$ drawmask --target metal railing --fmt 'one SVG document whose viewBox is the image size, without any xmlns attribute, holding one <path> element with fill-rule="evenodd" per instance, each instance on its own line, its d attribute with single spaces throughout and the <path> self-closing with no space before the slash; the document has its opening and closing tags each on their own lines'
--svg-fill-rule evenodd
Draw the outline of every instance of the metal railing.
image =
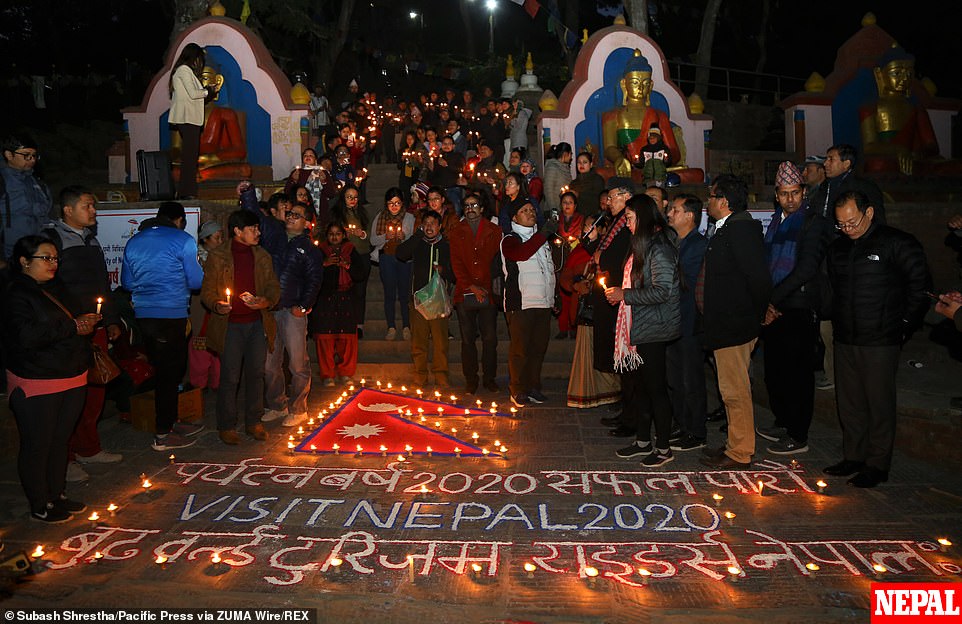
<svg viewBox="0 0 962 624">
<path fill-rule="evenodd" d="M 694 91 L 696 74 L 699 68 L 708 69 L 707 99 L 711 99 L 767 105 L 777 104 L 782 98 L 804 89 L 804 84 L 807 78 L 802 78 L 715 66 L 703 66 L 676 60 L 667 60 L 672 80 L 688 96 Z"/>
</svg>

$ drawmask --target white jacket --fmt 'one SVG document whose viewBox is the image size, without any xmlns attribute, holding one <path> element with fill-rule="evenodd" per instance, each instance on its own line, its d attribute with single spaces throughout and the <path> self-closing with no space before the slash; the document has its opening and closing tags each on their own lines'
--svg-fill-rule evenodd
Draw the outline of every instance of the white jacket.
<svg viewBox="0 0 962 624">
<path fill-rule="evenodd" d="M 207 91 L 188 65 L 181 65 L 175 70 L 172 80 L 173 89 L 168 124 L 189 124 L 199 126 L 204 126 L 204 100 L 207 96 Z"/>
<path fill-rule="evenodd" d="M 550 308 L 554 305 L 556 281 L 554 271 L 554 265 L 548 244 L 544 243 L 528 260 L 516 262 L 506 260 L 502 252 L 502 264 L 505 277 L 505 307 L 507 311 L 516 310 L 520 298 L 520 309 Z M 512 221 L 512 233 L 502 238 L 502 245 L 506 237 L 515 234 L 525 243 L 536 233 L 536 228 L 522 226 Z"/>
</svg>

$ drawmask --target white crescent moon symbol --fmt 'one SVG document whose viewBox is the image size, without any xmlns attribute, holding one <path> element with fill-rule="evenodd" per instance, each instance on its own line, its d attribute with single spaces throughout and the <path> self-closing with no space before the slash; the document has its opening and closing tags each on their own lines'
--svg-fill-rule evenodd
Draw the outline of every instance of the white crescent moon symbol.
<svg viewBox="0 0 962 624">
<path fill-rule="evenodd" d="M 393 404 L 387 403 L 379 403 L 366 406 L 358 403 L 358 408 L 363 411 L 372 412 L 395 412 L 399 409 L 406 409 L 406 405 L 399 407 Z"/>
</svg>

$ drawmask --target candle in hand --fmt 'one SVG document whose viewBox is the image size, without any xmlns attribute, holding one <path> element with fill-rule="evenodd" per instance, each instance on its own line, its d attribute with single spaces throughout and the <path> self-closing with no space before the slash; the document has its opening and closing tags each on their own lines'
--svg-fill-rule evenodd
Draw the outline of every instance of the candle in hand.
<svg viewBox="0 0 962 624">
<path fill-rule="evenodd" d="M 605 289 L 607 288 L 604 275 L 603 276 L 599 278 L 598 282 L 603 289 Z"/>
<path fill-rule="evenodd" d="M 231 291 L 228 287 L 225 291 L 226 297 L 226 302 L 228 306 L 230 305 L 231 301 Z"/>
</svg>

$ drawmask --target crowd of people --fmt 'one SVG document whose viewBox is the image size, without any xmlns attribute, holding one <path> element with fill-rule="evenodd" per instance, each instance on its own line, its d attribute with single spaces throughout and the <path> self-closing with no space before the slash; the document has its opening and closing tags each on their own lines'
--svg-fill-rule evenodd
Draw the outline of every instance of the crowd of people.
<svg viewBox="0 0 962 624">
<path fill-rule="evenodd" d="M 119 290 L 111 293 L 104 254 L 96 237 L 96 196 L 84 187 L 69 186 L 59 194 L 59 218 L 50 223 L 51 192 L 32 173 L 40 148 L 28 137 L 9 137 L 3 142 L 4 248 L 9 277 L 2 308 L 3 359 L 10 402 L 21 436 L 18 470 L 34 519 L 60 523 L 85 507 L 65 496 L 65 482 L 84 480 L 83 463 L 121 462 L 121 456 L 101 448 L 96 425 L 108 395 L 126 417 L 132 392 L 154 389 L 156 418 L 152 449 L 166 451 L 192 445 L 204 427 L 178 418 L 178 394 L 186 381 L 216 393 L 217 435 L 226 445 L 268 440 L 267 422 L 292 428 L 306 421 L 311 386 L 310 341 L 314 342 L 322 387 L 346 383 L 354 376 L 365 325 L 368 282 L 374 265 L 382 286 L 386 339 L 409 341 L 414 383 L 449 387 L 449 317 L 457 314 L 465 393 L 498 392 L 498 317 L 503 314 L 509 336 L 508 395 L 517 408 L 546 402 L 540 371 L 556 323 L 555 340 L 574 339 L 574 360 L 565 402 L 572 407 L 610 406 L 616 414 L 602 419 L 613 437 L 632 439 L 615 454 L 653 468 L 673 461 L 673 453 L 704 449 L 701 463 L 715 469 L 747 468 L 756 454 L 756 435 L 769 440 L 768 453 L 788 455 L 807 452 L 816 388 L 835 388 L 843 434 L 843 458 L 824 471 L 868 488 L 887 480 L 895 438 L 895 368 L 900 347 L 920 324 L 933 296 L 924 251 L 911 235 L 886 225 L 882 196 L 873 183 L 854 174 L 855 149 L 839 144 L 802 164 L 781 163 L 774 182 L 774 216 L 766 231 L 748 212 L 748 186 L 727 174 L 711 180 L 706 203 L 690 192 L 670 196 L 659 184 L 639 190 L 629 178 L 599 176 L 592 153 L 561 143 L 547 151 L 543 177 L 526 151 L 529 111 L 521 101 L 432 93 L 415 102 L 377 101 L 374 93 L 352 100 L 335 116 L 320 89 L 312 101 L 318 147 L 306 149 L 281 190 L 265 198 L 249 180 L 237 185 L 238 207 L 223 224 L 208 220 L 191 236 L 182 204 L 166 201 L 125 245 Z M 757 343 L 764 344 L 764 380 L 775 421 L 766 425 L 755 420 L 749 370 Z M 708 448 L 706 360 L 716 373 L 726 441 Z M 367 163 L 397 163 L 399 182 L 380 198 L 366 198 Z M 87 380 L 91 358 L 112 348 L 120 377 L 103 385 Z M 935 310 L 960 323 L 961 294 L 938 294 Z M 426 312 L 444 299 L 451 303 L 448 313 Z M 962 225 L 956 217 L 948 226 L 958 235 Z"/>
</svg>

